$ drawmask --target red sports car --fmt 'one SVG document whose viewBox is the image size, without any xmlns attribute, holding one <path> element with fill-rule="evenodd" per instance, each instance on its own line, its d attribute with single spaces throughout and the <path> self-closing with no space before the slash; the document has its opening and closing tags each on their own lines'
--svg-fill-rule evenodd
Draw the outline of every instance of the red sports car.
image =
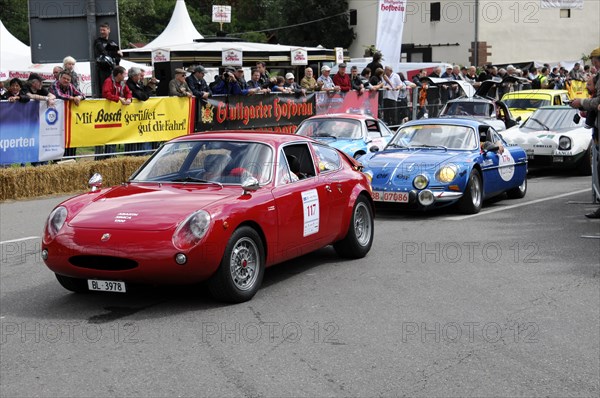
<svg viewBox="0 0 600 398">
<path fill-rule="evenodd" d="M 179 137 L 163 145 L 126 183 L 107 189 L 100 188 L 102 178 L 96 174 L 90 181 L 91 191 L 66 200 L 51 212 L 45 226 L 42 249 L 42 258 L 64 288 L 75 292 L 98 291 L 125 292 L 130 284 L 188 284 L 206 280 L 213 296 L 224 301 L 239 302 L 251 299 L 260 287 L 265 268 L 331 244 L 342 257 L 363 258 L 372 246 L 374 231 L 372 194 L 368 177 L 362 173 L 360 164 L 337 150 L 305 137 L 286 134 L 227 131 Z"/>
</svg>

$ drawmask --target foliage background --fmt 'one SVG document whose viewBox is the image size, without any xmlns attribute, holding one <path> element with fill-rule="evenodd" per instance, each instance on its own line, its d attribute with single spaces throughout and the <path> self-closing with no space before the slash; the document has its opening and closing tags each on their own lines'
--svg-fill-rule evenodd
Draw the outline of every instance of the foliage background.
<svg viewBox="0 0 600 398">
<path fill-rule="evenodd" d="M 348 1 L 325 2 L 317 0 L 212 0 L 187 0 L 186 5 L 192 21 L 197 30 L 205 37 L 214 36 L 219 29 L 219 24 L 211 22 L 213 5 L 232 5 L 232 24 L 224 24 L 224 30 L 248 41 L 299 45 L 300 46 L 349 47 L 355 37 L 353 29 L 349 26 Z M 169 22 L 176 0 L 118 0 L 121 42 L 121 48 L 130 48 L 132 43 L 148 43 L 161 33 Z M 29 45 L 29 34 L 27 0 L 0 0 L 0 18 L 8 30 L 21 41 Z"/>
</svg>

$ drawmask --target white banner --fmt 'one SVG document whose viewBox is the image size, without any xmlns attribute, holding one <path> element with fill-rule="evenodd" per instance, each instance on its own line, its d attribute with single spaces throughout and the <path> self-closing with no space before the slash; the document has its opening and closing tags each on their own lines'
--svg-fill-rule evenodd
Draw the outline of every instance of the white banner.
<svg viewBox="0 0 600 398">
<path fill-rule="evenodd" d="M 405 15 L 406 0 L 379 0 L 377 28 L 376 48 L 383 54 L 383 64 L 392 66 L 395 72 L 401 58 L 401 51 L 403 27 Z"/>
<path fill-rule="evenodd" d="M 48 107 L 46 102 L 39 101 L 39 143 L 38 152 L 40 161 L 47 161 L 61 158 L 64 154 L 65 140 L 65 128 L 64 109 L 63 101 L 57 99 L 55 107 Z"/>
<path fill-rule="evenodd" d="M 243 63 L 243 50 L 240 48 L 231 48 L 227 49 L 222 49 L 222 66 L 241 66 Z"/>
<path fill-rule="evenodd" d="M 568 9 L 570 8 L 583 9 L 584 0 L 541 0 L 540 8 L 553 8 Z"/>
<path fill-rule="evenodd" d="M 163 62 L 170 62 L 170 52 L 169 50 L 161 49 L 156 49 L 151 52 L 152 61 L 152 65 L 154 65 L 154 63 Z"/>
<path fill-rule="evenodd" d="M 291 50 L 291 65 L 308 65 L 308 57 L 307 50 L 303 48 L 296 48 Z"/>
<path fill-rule="evenodd" d="M 336 64 L 339 64 L 344 62 L 344 53 L 343 48 L 339 47 L 335 47 L 334 50 L 335 50 L 336 58 Z"/>
</svg>

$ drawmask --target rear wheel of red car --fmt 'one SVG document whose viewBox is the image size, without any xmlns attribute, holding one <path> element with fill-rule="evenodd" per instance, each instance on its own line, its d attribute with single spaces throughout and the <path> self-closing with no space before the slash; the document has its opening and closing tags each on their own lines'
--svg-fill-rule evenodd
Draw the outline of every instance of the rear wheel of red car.
<svg viewBox="0 0 600 398">
<path fill-rule="evenodd" d="M 476 214 L 481 210 L 483 193 L 482 182 L 479 171 L 477 169 L 473 169 L 469 177 L 467 186 L 463 195 L 458 202 L 458 208 L 461 213 L 468 214 Z"/>
<path fill-rule="evenodd" d="M 80 279 L 69 277 L 63 275 L 55 274 L 58 281 L 62 287 L 70 291 L 77 293 L 88 293 L 89 291 L 86 279 Z"/>
<path fill-rule="evenodd" d="M 263 243 L 258 233 L 252 227 L 244 226 L 235 231 L 228 242 L 222 261 L 216 273 L 209 282 L 209 289 L 212 295 L 217 299 L 224 301 L 236 303 L 247 301 L 251 299 L 257 292 L 261 284 L 264 272 L 264 266 L 265 260 Z"/>
<path fill-rule="evenodd" d="M 341 257 L 350 258 L 363 258 L 369 252 L 373 242 L 374 232 L 374 224 L 373 211 L 370 202 L 362 195 L 358 197 L 354 206 L 350 223 L 346 237 L 342 240 L 337 242 L 333 245 L 335 250 Z"/>
</svg>

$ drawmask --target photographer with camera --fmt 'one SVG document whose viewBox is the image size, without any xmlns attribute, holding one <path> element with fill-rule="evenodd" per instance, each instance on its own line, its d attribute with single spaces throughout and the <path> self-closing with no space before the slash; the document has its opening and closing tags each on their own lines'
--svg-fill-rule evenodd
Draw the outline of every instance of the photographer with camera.
<svg viewBox="0 0 600 398">
<path fill-rule="evenodd" d="M 247 94 L 247 89 L 245 94 L 242 90 L 235 75 L 235 69 L 231 67 L 226 67 L 224 71 L 221 75 L 217 77 L 214 83 L 211 88 L 213 95 L 242 95 Z"/>
<path fill-rule="evenodd" d="M 600 118 L 597 116 L 600 111 L 600 47 L 593 50 L 590 55 L 591 61 L 598 71 L 595 76 L 590 77 L 589 86 L 593 93 L 593 97 L 584 99 L 576 98 L 570 103 L 571 107 L 585 111 L 588 113 L 586 120 L 589 124 L 593 119 L 595 124 L 592 128 L 592 132 L 593 142 L 592 146 L 594 153 L 593 159 L 595 163 L 592 166 L 592 184 L 597 199 L 600 199 L 600 155 L 599 151 L 600 147 L 599 135 L 600 127 Z M 587 218 L 600 219 L 600 206 L 596 211 L 586 214 Z"/>
<path fill-rule="evenodd" d="M 107 78 L 111 77 L 113 68 L 119 65 L 121 59 L 122 53 L 117 43 L 109 38 L 110 32 L 110 28 L 109 24 L 105 22 L 100 25 L 99 30 L 100 36 L 94 42 L 94 48 L 96 60 L 97 76 L 97 83 L 96 87 L 99 91 L 93 94 L 97 97 L 101 97 L 101 90 L 103 84 Z"/>
</svg>

